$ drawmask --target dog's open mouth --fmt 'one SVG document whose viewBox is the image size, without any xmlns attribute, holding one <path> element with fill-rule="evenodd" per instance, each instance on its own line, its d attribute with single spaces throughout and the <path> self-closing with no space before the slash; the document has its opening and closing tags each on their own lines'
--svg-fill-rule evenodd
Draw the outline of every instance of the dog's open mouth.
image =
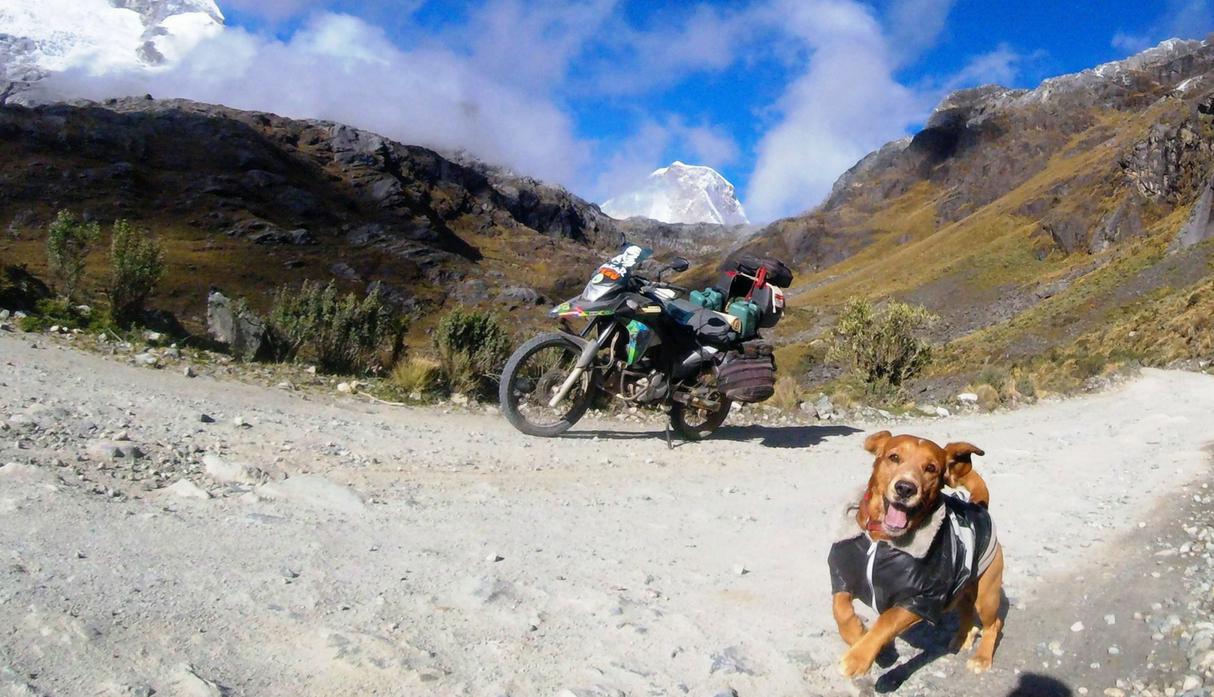
<svg viewBox="0 0 1214 697">
<path fill-rule="evenodd" d="M 882 523 L 884 530 L 888 535 L 895 536 L 899 535 L 905 532 L 909 525 L 909 520 L 913 509 L 907 508 L 895 502 L 887 501 Z"/>
</svg>

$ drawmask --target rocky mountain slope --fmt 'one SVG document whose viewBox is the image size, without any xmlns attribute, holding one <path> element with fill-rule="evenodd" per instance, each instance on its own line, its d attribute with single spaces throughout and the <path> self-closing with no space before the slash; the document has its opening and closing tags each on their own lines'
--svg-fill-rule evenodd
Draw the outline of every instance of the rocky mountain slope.
<svg viewBox="0 0 1214 697">
<path fill-rule="evenodd" d="M 217 285 L 260 304 L 277 285 L 309 278 L 334 278 L 353 286 L 379 280 L 398 302 L 409 308 L 433 307 L 447 302 L 527 304 L 573 292 L 583 284 L 593 265 L 627 239 L 650 243 L 667 252 L 706 253 L 713 248 L 711 227 L 667 225 L 642 220 L 616 221 L 566 190 L 479 163 L 454 161 L 425 148 L 399 144 L 371 133 L 329 122 L 302 121 L 178 100 L 124 99 L 105 102 L 0 107 L 0 225 L 9 232 L 0 237 L 0 255 L 8 262 L 27 262 L 37 270 L 42 264 L 42 230 L 58 208 L 71 208 L 104 222 L 123 216 L 156 230 L 168 244 L 169 272 L 161 303 L 190 321 L 200 321 L 208 285 Z"/>
<path fill-rule="evenodd" d="M 714 169 L 706 166 L 688 165 L 677 161 L 669 166 L 654 170 L 639 190 L 620 195 L 605 202 L 601 207 L 604 212 L 618 219 L 641 217 L 672 223 L 707 223 L 732 226 L 749 224 L 743 206 L 737 198 L 733 185 Z"/>
<path fill-rule="evenodd" d="M 1032 91 L 989 86 L 955 92 L 939 105 L 921 132 L 870 154 L 839 179 L 824 205 L 806 214 L 774 223 L 755 235 L 750 247 L 785 257 L 804 271 L 791 303 L 821 310 L 814 318 L 804 314 L 787 352 L 800 355 L 831 317 L 831 309 L 850 296 L 897 297 L 925 305 L 943 318 L 934 331 L 951 344 L 937 370 L 971 371 L 987 362 L 1029 363 L 1048 350 L 1082 346 L 1085 354 L 1109 357 L 1120 350 L 1131 360 L 1164 361 L 1211 356 L 1209 330 L 1194 313 L 1162 327 L 1162 307 L 1203 306 L 1212 292 L 1210 200 L 1214 177 L 1214 48 L 1209 41 L 1169 41 L 1132 58 L 1046 81 Z"/>
</svg>

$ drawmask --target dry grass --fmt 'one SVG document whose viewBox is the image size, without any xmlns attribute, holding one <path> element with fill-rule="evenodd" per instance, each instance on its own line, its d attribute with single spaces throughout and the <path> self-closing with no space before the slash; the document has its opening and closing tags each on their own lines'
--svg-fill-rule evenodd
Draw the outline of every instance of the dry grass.
<svg viewBox="0 0 1214 697">
<path fill-rule="evenodd" d="M 799 408 L 800 404 L 807 399 L 807 395 L 795 378 L 786 375 L 781 377 L 776 381 L 774 395 L 764 404 L 785 411 L 793 411 Z"/>
<path fill-rule="evenodd" d="M 390 383 L 405 394 L 417 398 L 438 393 L 443 389 L 443 376 L 440 364 L 435 360 L 423 357 L 409 357 L 398 362 L 391 372 L 389 379 Z"/>
</svg>

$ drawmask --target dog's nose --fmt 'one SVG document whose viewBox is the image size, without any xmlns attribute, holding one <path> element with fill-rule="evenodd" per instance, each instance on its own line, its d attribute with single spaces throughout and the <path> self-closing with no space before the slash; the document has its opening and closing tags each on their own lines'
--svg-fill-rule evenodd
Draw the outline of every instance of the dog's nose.
<svg viewBox="0 0 1214 697">
<path fill-rule="evenodd" d="M 917 486 L 911 482 L 902 480 L 895 483 L 894 487 L 895 491 L 900 498 L 908 499 L 915 495 L 917 491 Z"/>
</svg>

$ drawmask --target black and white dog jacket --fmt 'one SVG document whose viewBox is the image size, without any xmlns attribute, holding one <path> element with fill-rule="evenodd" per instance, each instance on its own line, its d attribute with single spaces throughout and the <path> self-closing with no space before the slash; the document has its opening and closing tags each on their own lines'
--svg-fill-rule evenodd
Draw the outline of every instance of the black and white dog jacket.
<svg viewBox="0 0 1214 697">
<path fill-rule="evenodd" d="M 994 560 L 997 544 L 995 529 L 987 509 L 954 495 L 942 494 L 936 508 L 922 525 L 898 539 L 873 541 L 866 531 L 857 529 L 855 517 L 859 504 L 854 503 L 846 510 L 851 530 L 832 545 L 828 559 L 833 593 L 847 592 L 879 613 L 891 607 L 901 606 L 934 625 L 967 583 L 981 575 Z"/>
</svg>

